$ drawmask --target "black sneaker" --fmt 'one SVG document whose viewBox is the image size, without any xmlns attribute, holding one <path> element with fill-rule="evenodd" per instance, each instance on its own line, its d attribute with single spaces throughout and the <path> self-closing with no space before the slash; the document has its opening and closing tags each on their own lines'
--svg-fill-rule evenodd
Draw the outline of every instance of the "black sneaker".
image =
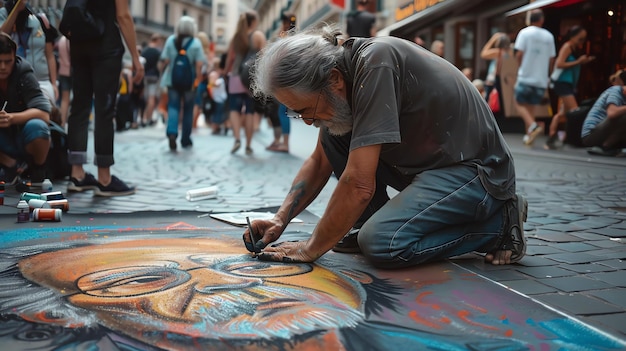
<svg viewBox="0 0 626 351">
<path fill-rule="evenodd" d="M 90 173 L 86 173 L 83 179 L 79 181 L 79 180 L 73 177 L 70 178 L 70 182 L 67 187 L 68 191 L 80 192 L 90 190 L 94 190 L 98 189 L 98 183 L 94 176 Z"/>
<path fill-rule="evenodd" d="M 46 177 L 46 172 L 45 165 L 32 165 L 32 166 L 28 168 L 28 179 L 30 179 L 31 185 L 33 187 L 42 187 L 42 184 Z"/>
<path fill-rule="evenodd" d="M 111 197 L 115 196 L 119 196 L 130 195 L 135 193 L 135 187 L 130 187 L 121 180 L 115 176 L 111 176 L 111 181 L 109 185 L 105 186 L 97 182 L 97 188 L 95 191 L 94 195 L 99 196 Z"/>
<path fill-rule="evenodd" d="M 352 228 L 332 249 L 333 251 L 341 253 L 359 253 L 361 252 L 360 248 L 358 244 L 358 234 L 360 229 Z"/>
<path fill-rule="evenodd" d="M 5 167 L 0 170 L 0 180 L 4 181 L 6 186 L 17 184 L 21 174 L 29 167 L 26 163 L 16 163 L 16 165 L 12 167 Z"/>
</svg>

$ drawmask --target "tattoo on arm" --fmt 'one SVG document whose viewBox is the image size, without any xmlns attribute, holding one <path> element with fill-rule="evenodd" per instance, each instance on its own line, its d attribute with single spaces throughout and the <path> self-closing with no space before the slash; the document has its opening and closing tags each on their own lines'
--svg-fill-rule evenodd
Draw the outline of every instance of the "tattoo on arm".
<svg viewBox="0 0 626 351">
<path fill-rule="evenodd" d="M 289 191 L 289 195 L 293 194 L 294 197 L 291 205 L 288 212 L 288 216 L 289 220 L 291 219 L 300 202 L 300 199 L 304 196 L 306 187 L 304 182 L 302 181 L 293 186 Z"/>
</svg>

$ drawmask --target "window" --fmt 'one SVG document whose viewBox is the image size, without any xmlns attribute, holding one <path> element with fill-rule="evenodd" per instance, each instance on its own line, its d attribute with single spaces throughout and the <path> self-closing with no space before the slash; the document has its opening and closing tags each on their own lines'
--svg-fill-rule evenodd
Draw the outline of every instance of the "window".
<svg viewBox="0 0 626 351">
<path fill-rule="evenodd" d="M 165 25 L 169 25 L 169 4 L 166 3 L 164 6 L 164 17 L 163 22 Z"/>
<path fill-rule="evenodd" d="M 226 11 L 226 4 L 222 3 L 218 3 L 217 8 L 217 16 L 221 18 L 225 18 L 227 16 Z"/>
<path fill-rule="evenodd" d="M 216 31 L 216 40 L 217 44 L 223 45 L 221 44 L 226 44 L 225 32 L 223 28 L 218 28 Z"/>
</svg>

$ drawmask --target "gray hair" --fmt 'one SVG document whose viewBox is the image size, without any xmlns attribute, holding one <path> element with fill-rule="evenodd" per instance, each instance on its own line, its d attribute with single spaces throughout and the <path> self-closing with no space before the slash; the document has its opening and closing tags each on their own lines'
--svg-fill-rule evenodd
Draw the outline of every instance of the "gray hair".
<svg viewBox="0 0 626 351">
<path fill-rule="evenodd" d="M 251 89 L 254 95 L 261 99 L 272 96 L 278 89 L 290 89 L 297 93 L 309 93 L 318 91 L 326 86 L 331 71 L 343 55 L 344 49 L 339 43 L 338 37 L 342 34 L 336 27 L 326 26 L 319 29 L 312 29 L 283 38 L 277 39 L 268 44 L 258 55 L 252 71 L 254 78 L 251 85 Z"/>
<path fill-rule="evenodd" d="M 195 21 L 192 17 L 188 16 L 182 16 L 178 22 L 176 26 L 175 32 L 178 37 L 183 36 L 190 36 L 195 37 L 197 33 L 197 26 Z"/>
</svg>

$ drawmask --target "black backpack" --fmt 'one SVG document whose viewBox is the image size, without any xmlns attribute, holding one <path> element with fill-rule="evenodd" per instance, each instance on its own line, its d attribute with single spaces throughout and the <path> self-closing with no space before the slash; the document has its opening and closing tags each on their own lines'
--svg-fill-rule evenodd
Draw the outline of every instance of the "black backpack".
<svg viewBox="0 0 626 351">
<path fill-rule="evenodd" d="M 194 39 L 192 37 L 183 48 L 180 48 L 178 44 L 176 48 L 178 51 L 177 55 L 172 64 L 171 85 L 173 89 L 182 92 L 189 91 L 192 89 L 194 80 L 191 63 L 187 55 L 187 51 Z"/>
<path fill-rule="evenodd" d="M 97 0 L 67 0 L 64 7 L 63 12 L 62 19 L 59 25 L 60 32 L 73 42 L 82 42 L 100 39 L 104 34 L 105 26 L 104 21 L 93 13 L 91 4 Z"/>
<path fill-rule="evenodd" d="M 68 155 L 67 134 L 63 128 L 53 121 L 49 121 L 49 126 L 51 138 L 51 142 L 46 161 L 46 177 L 53 180 L 58 179 L 65 179 L 70 176 L 71 170 L 71 166 L 68 160 Z"/>
</svg>

